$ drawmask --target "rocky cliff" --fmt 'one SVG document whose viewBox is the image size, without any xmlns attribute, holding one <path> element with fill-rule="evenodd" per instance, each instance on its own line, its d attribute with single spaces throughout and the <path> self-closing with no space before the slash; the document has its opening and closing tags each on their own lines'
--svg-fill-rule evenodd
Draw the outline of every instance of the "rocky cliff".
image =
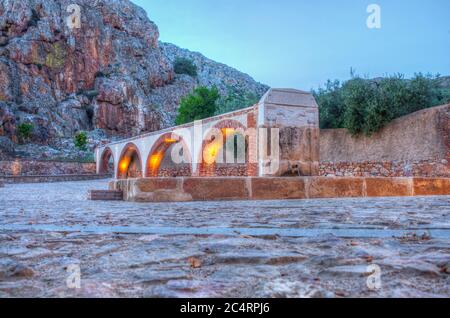
<svg viewBox="0 0 450 318">
<path fill-rule="evenodd" d="M 95 131 L 89 135 L 94 139 L 128 136 L 160 129 L 172 125 L 181 97 L 187 95 L 197 85 L 216 85 L 224 94 L 230 86 L 244 88 L 261 96 L 268 87 L 255 82 L 252 78 L 225 65 L 214 62 L 197 53 L 193 53 L 170 44 L 158 43 L 159 33 L 157 26 L 148 19 L 145 11 L 127 0 L 0 0 L 0 135 L 6 148 L 11 149 L 11 144 L 5 138 L 17 143 L 19 139 L 18 127 L 22 123 L 33 123 L 33 128 L 30 138 L 31 143 L 63 148 L 71 147 L 69 140 L 78 130 Z M 195 78 L 185 75 L 175 75 L 173 68 L 173 62 L 177 56 L 188 57 L 197 65 L 200 74 Z"/>
</svg>

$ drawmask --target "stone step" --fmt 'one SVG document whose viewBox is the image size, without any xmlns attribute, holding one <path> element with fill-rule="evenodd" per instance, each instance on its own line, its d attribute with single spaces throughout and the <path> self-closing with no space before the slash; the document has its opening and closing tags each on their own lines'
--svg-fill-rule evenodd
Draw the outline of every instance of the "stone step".
<svg viewBox="0 0 450 318">
<path fill-rule="evenodd" d="M 123 191 L 119 190 L 90 190 L 88 193 L 88 198 L 89 200 L 98 201 L 122 201 L 123 199 Z"/>
</svg>

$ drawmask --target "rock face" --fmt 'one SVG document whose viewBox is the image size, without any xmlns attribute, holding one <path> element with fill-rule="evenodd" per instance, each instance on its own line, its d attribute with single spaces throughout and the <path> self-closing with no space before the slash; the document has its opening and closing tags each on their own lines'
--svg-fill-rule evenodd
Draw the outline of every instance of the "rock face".
<svg viewBox="0 0 450 318">
<path fill-rule="evenodd" d="M 177 58 L 185 58 L 192 61 L 196 65 L 198 74 L 196 78 L 186 75 L 176 74 L 172 83 L 155 89 L 154 93 L 149 96 L 152 105 L 157 105 L 157 108 L 166 110 L 162 115 L 162 120 L 164 128 L 173 126 L 180 99 L 189 93 L 197 86 L 217 87 L 222 95 L 227 95 L 230 89 L 238 90 L 244 92 L 250 92 L 261 97 L 267 92 L 270 87 L 257 82 L 248 75 L 226 65 L 212 60 L 197 52 L 192 52 L 186 49 L 180 48 L 175 45 L 169 43 L 159 42 L 159 47 L 162 54 L 169 62 L 172 68 Z M 252 105 L 241 105 L 244 107 Z"/>
<path fill-rule="evenodd" d="M 163 53 L 169 60 L 173 64 L 177 58 L 181 57 L 192 61 L 198 67 L 198 74 L 197 79 L 199 84 L 203 86 L 216 86 L 220 92 L 226 94 L 230 86 L 231 87 L 246 91 L 254 92 L 257 95 L 261 96 L 265 94 L 269 88 L 269 87 L 256 82 L 248 75 L 234 69 L 224 64 L 218 63 L 209 59 L 197 52 L 192 52 L 186 49 L 179 48 L 175 45 L 168 43 L 160 42 L 160 47 Z"/>
<path fill-rule="evenodd" d="M 8 138 L 3 136 L 0 136 L 0 160 L 4 159 L 4 157 L 6 157 L 10 156 L 14 154 L 14 145 L 12 141 Z"/>
<path fill-rule="evenodd" d="M 0 136 L 6 136 L 17 142 L 17 128 L 20 123 L 31 122 L 34 127 L 31 138 L 33 143 L 52 144 L 56 139 L 71 138 L 79 130 L 101 129 L 112 136 L 129 136 L 160 129 L 172 125 L 180 99 L 192 91 L 196 85 L 216 85 L 225 93 L 228 85 L 237 85 L 259 94 L 263 93 L 267 87 L 257 83 L 248 76 L 226 66 L 207 59 L 199 54 L 180 49 L 172 45 L 158 43 L 159 33 L 157 26 L 148 19 L 145 11 L 127 0 L 61 0 L 57 1 L 43 0 L 2 0 L 0 4 Z M 173 61 L 178 55 L 191 57 L 200 69 L 198 78 L 174 74 Z"/>
</svg>

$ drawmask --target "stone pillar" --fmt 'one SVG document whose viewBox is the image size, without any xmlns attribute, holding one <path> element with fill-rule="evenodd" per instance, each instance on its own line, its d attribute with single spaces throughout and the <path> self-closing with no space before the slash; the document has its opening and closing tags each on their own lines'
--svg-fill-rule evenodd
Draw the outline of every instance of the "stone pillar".
<svg viewBox="0 0 450 318">
<path fill-rule="evenodd" d="M 269 129 L 267 141 L 271 143 L 270 138 L 277 133 L 278 139 L 274 139 L 277 143 L 279 147 L 279 154 L 275 155 L 276 151 L 269 146 L 271 156 L 267 157 L 260 151 L 258 152 L 260 176 L 315 176 L 319 174 L 319 136 L 320 132 L 319 127 L 319 113 L 318 106 L 312 94 L 307 92 L 291 89 L 270 89 L 262 98 L 258 105 L 258 128 Z M 269 166 L 279 168 L 267 173 Z M 259 143 L 263 140 L 260 132 L 259 137 Z"/>
<path fill-rule="evenodd" d="M 97 147 L 95 150 L 95 154 L 96 170 L 96 174 L 100 174 L 101 160 L 101 153 L 102 151 Z"/>
</svg>

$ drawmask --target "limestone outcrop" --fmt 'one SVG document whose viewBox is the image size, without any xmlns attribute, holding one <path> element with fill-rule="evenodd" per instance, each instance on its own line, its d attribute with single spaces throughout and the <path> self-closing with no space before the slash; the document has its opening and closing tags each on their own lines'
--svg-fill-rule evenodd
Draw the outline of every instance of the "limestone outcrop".
<svg viewBox="0 0 450 318">
<path fill-rule="evenodd" d="M 77 131 L 100 129 L 110 136 L 130 136 L 167 127 L 172 125 L 181 98 L 191 92 L 196 85 L 217 85 L 224 91 L 228 85 L 239 85 L 261 95 L 267 87 L 256 82 L 248 76 L 221 64 L 216 63 L 196 53 L 194 61 L 201 71 L 198 78 L 174 74 L 173 62 L 178 54 L 187 55 L 186 51 L 169 44 L 159 44 L 159 28 L 148 19 L 146 11 L 127 0 L 13 0 L 1 0 L 0 5 L 0 136 L 6 136 L 16 143 L 18 138 L 17 126 L 25 122 L 34 124 L 30 142 L 44 144 L 56 144 L 56 140 L 63 138 L 72 138 Z"/>
</svg>

